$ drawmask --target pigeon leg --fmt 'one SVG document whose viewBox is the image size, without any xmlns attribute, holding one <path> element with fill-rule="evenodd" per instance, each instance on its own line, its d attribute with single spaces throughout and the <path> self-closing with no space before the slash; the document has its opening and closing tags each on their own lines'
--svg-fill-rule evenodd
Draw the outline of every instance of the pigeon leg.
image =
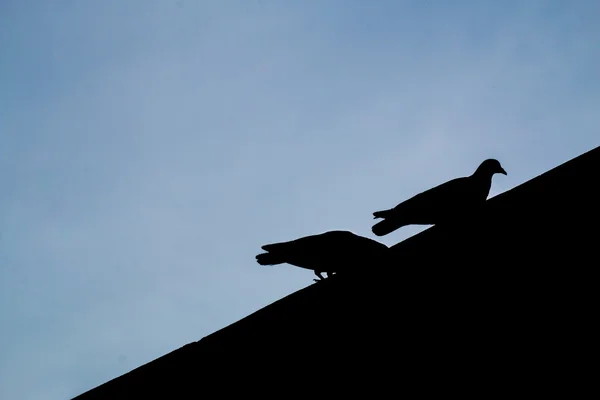
<svg viewBox="0 0 600 400">
<path fill-rule="evenodd" d="M 325 279 L 320 271 L 315 271 L 315 275 L 316 275 L 321 279 L 314 279 L 315 282 L 319 282 Z"/>
</svg>

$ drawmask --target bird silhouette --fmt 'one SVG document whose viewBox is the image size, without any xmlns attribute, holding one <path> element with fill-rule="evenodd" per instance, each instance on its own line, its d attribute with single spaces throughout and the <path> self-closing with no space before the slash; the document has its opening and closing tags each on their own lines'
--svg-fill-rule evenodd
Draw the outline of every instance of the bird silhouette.
<svg viewBox="0 0 600 400">
<path fill-rule="evenodd" d="M 349 231 L 335 230 L 319 234 L 302 237 L 294 240 L 264 245 L 260 247 L 267 252 L 256 255 L 257 262 L 261 265 L 276 265 L 285 263 L 307 269 L 313 270 L 319 278 L 313 280 L 317 282 L 326 278 L 321 274 L 326 273 L 328 278 L 341 270 L 348 270 L 356 266 L 374 262 L 382 261 L 382 257 L 386 256 L 389 248 L 384 244 L 368 238 L 357 235 Z"/>
<path fill-rule="evenodd" d="M 484 204 L 489 194 L 493 175 L 497 173 L 508 175 L 497 159 L 487 159 L 481 163 L 472 175 L 453 179 L 416 195 L 390 209 L 373 212 L 374 218 L 384 218 L 373 226 L 371 231 L 378 236 L 383 236 L 407 225 L 431 225 L 458 218 Z"/>
</svg>

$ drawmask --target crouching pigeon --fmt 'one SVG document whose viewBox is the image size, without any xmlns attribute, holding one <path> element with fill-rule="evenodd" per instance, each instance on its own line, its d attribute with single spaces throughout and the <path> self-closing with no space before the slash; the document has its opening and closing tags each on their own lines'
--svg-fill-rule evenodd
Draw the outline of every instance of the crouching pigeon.
<svg viewBox="0 0 600 400">
<path fill-rule="evenodd" d="M 483 161 L 472 175 L 451 180 L 416 195 L 388 210 L 377 211 L 373 213 L 375 219 L 384 218 L 372 227 L 372 232 L 378 236 L 383 236 L 394 231 L 399 228 L 408 225 L 433 225 L 449 219 L 459 218 L 466 213 L 485 203 L 491 187 L 492 176 L 497 173 L 508 175 L 502 167 L 499 161 L 494 159 L 488 159 Z"/>
<path fill-rule="evenodd" d="M 317 282 L 324 279 L 322 273 L 326 273 L 328 278 L 341 270 L 347 270 L 366 263 L 376 263 L 382 261 L 382 257 L 386 256 L 389 248 L 384 244 L 368 238 L 360 236 L 348 231 L 337 230 L 308 236 L 285 242 L 281 242 L 265 245 L 261 247 L 267 253 L 257 254 L 256 259 L 260 265 L 276 265 L 286 263 L 303 268 L 313 270 L 320 279 L 313 279 Z"/>
</svg>

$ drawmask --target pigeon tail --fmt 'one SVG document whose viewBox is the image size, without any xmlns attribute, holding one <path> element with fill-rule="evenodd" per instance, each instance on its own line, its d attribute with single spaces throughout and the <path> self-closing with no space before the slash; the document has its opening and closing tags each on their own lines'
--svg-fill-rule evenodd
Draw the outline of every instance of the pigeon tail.
<svg viewBox="0 0 600 400">
<path fill-rule="evenodd" d="M 374 219 L 381 218 L 385 218 L 389 217 L 392 210 L 384 210 L 380 211 L 377 211 L 373 213 Z"/>
<path fill-rule="evenodd" d="M 261 265 L 275 265 L 285 263 L 286 261 L 282 258 L 281 257 L 271 253 L 261 253 L 263 254 L 258 254 L 256 257 L 257 262 Z"/>
<path fill-rule="evenodd" d="M 406 223 L 398 219 L 388 218 L 381 221 L 374 225 L 373 224 L 372 231 L 376 236 L 383 236 L 392 232 L 396 230 L 401 227 L 406 225 Z"/>
</svg>

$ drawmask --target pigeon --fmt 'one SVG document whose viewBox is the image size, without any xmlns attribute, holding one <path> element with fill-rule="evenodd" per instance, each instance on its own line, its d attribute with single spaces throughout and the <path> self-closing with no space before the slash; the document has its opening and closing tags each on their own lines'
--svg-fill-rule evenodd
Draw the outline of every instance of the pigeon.
<svg viewBox="0 0 600 400">
<path fill-rule="evenodd" d="M 497 173 L 508 175 L 497 159 L 488 159 L 483 161 L 472 175 L 453 179 L 416 195 L 390 209 L 373 212 L 374 219 L 383 218 L 383 220 L 373 225 L 372 232 L 378 236 L 383 236 L 407 225 L 432 225 L 464 215 L 470 211 L 484 204 L 491 188 L 492 176 Z"/>
<path fill-rule="evenodd" d="M 375 240 L 357 235 L 349 231 L 335 230 L 319 234 L 302 237 L 294 240 L 264 245 L 260 247 L 267 252 L 256 255 L 256 260 L 261 265 L 276 265 L 286 263 L 303 268 L 313 270 L 319 279 L 314 279 L 315 283 L 325 279 L 321 273 L 327 273 L 327 279 L 344 267 L 348 268 L 358 264 L 382 261 L 382 256 L 387 255 L 388 246 Z"/>
</svg>

